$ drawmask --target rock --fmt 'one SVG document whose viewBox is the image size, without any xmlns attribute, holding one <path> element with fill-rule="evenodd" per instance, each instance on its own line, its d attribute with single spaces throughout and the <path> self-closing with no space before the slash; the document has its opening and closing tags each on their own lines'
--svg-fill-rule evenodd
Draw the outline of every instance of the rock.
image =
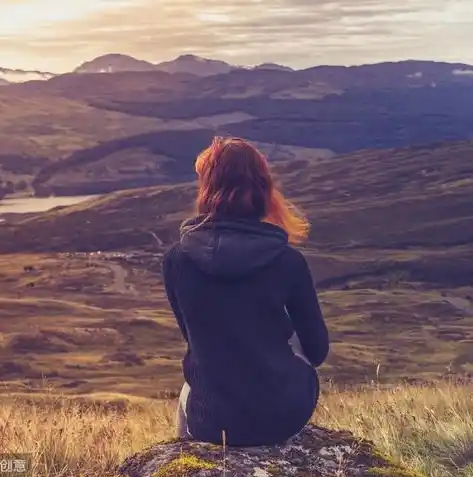
<svg viewBox="0 0 473 477">
<path fill-rule="evenodd" d="M 289 477 L 422 477 L 414 472 L 404 470 L 379 453 L 371 442 L 355 438 L 349 431 L 332 431 L 309 424 L 301 433 L 281 446 L 245 448 L 226 448 L 224 454 L 223 447 L 205 443 L 178 439 L 157 444 L 127 459 L 117 470 L 118 475 L 130 477 Z"/>
</svg>

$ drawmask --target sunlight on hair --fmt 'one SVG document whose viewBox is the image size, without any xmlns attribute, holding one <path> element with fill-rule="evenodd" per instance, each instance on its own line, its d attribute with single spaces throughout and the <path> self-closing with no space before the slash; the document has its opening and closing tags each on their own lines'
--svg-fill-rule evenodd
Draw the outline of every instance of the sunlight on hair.
<svg viewBox="0 0 473 477">
<path fill-rule="evenodd" d="M 307 219 L 282 193 L 276 186 L 271 175 L 267 159 L 255 146 L 241 138 L 215 136 L 210 146 L 200 153 L 194 165 L 199 178 L 199 191 L 197 199 L 197 213 L 212 216 L 224 210 L 234 210 L 239 218 L 259 216 L 260 220 L 278 226 L 287 232 L 289 243 L 298 244 L 307 239 L 309 233 L 310 225 Z M 240 196 L 240 204 L 236 198 Z"/>
<path fill-rule="evenodd" d="M 269 207 L 269 212 L 263 221 L 283 228 L 288 234 L 289 242 L 293 244 L 298 244 L 307 239 L 310 228 L 310 223 L 296 207 L 289 201 L 288 201 L 278 189 L 274 188 L 271 197 Z"/>
</svg>

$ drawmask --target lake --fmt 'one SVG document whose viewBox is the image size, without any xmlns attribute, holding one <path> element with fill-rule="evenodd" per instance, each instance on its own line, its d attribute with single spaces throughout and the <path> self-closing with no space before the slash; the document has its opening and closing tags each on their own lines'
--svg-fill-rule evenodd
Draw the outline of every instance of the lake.
<svg viewBox="0 0 473 477">
<path fill-rule="evenodd" d="M 97 196 L 92 195 L 90 196 L 69 196 L 47 197 L 41 197 L 7 198 L 0 201 L 0 214 L 9 214 L 16 213 L 14 214 L 33 213 L 44 212 L 59 206 L 67 206 L 76 204 Z"/>
</svg>

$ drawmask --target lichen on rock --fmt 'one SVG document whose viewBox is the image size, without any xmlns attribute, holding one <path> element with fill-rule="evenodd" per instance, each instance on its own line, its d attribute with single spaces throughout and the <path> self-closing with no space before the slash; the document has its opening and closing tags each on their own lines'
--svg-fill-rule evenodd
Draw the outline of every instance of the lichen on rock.
<svg viewBox="0 0 473 477">
<path fill-rule="evenodd" d="M 188 476 L 195 475 L 196 472 L 208 470 L 212 470 L 216 468 L 216 464 L 204 460 L 191 455 L 182 454 L 182 455 L 166 464 L 158 469 L 153 473 L 152 477 L 173 477 L 177 475 Z"/>
<path fill-rule="evenodd" d="M 334 431 L 318 427 L 310 424 L 300 433 L 282 445 L 274 446 L 245 448 L 227 447 L 224 452 L 223 447 L 184 439 L 158 444 L 128 458 L 117 470 L 118 474 L 125 477 L 285 477 L 364 477 L 383 476 L 403 477 L 417 474 L 397 466 L 377 452 L 372 442 L 358 439 L 347 431 Z"/>
</svg>

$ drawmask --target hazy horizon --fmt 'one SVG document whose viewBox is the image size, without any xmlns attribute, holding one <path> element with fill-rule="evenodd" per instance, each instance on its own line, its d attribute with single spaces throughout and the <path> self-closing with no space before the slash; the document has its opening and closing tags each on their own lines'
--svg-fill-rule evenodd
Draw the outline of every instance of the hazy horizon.
<svg viewBox="0 0 473 477">
<path fill-rule="evenodd" d="M 297 69 L 320 64 L 333 65 L 352 65 L 412 59 L 467 63 L 473 63 L 473 53 L 469 46 L 473 38 L 473 3 L 468 0 L 411 0 L 402 4 L 395 0 L 319 0 L 315 6 L 313 0 L 242 0 L 222 6 L 215 0 L 109 0 L 71 0 L 61 3 L 51 0 L 3 0 L 0 6 L 0 67 L 47 71 L 58 73 L 70 71 L 82 63 L 107 53 L 121 53 L 156 63 L 189 53 L 242 65 L 251 65 L 268 62 L 280 63 Z"/>
</svg>

